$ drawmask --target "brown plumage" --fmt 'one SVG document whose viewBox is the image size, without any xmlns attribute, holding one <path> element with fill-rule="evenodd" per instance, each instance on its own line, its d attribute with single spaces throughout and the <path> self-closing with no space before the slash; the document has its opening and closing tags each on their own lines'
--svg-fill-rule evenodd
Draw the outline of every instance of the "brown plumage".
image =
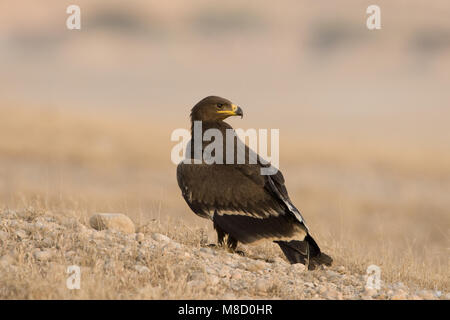
<svg viewBox="0 0 450 320">
<path fill-rule="evenodd" d="M 211 219 L 217 232 L 219 245 L 225 245 L 232 250 L 236 249 L 238 242 L 249 243 L 265 239 L 276 242 L 291 263 L 302 263 L 308 265 L 310 270 L 319 264 L 331 264 L 332 260 L 329 256 L 321 252 L 319 247 L 311 236 L 304 219 L 292 203 L 288 195 L 283 175 L 278 169 L 274 175 L 261 175 L 261 168 L 271 166 L 262 160 L 237 137 L 227 135 L 226 130 L 233 128 L 223 120 L 230 116 L 243 116 L 242 109 L 236 106 L 226 99 L 215 96 L 209 96 L 197 103 L 191 111 L 192 130 L 194 126 L 194 121 L 201 121 L 202 129 L 202 134 L 209 129 L 217 129 L 222 133 L 223 141 L 223 164 L 209 164 L 202 159 L 201 154 L 194 151 L 194 146 L 200 146 L 202 153 L 211 141 L 195 141 L 202 138 L 195 136 L 193 131 L 186 158 L 190 159 L 197 159 L 198 163 L 181 162 L 177 167 L 177 180 L 185 200 L 194 213 L 202 217 Z M 226 164 L 227 151 L 226 146 L 229 138 L 234 139 L 234 164 Z M 245 164 L 236 164 L 238 152 L 245 152 Z M 258 159 L 254 164 L 249 164 L 249 159 Z"/>
</svg>

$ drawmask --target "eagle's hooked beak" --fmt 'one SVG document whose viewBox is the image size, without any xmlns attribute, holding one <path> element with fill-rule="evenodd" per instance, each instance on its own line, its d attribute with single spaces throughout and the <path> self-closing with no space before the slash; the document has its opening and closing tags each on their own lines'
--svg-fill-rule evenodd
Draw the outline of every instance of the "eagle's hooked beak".
<svg viewBox="0 0 450 320">
<path fill-rule="evenodd" d="M 243 112 L 241 108 L 237 106 L 234 105 L 234 104 L 231 106 L 235 107 L 236 107 L 236 108 L 234 112 L 236 116 L 240 116 L 242 120 L 243 116 Z"/>
<path fill-rule="evenodd" d="M 219 113 L 224 114 L 227 116 L 241 116 L 241 118 L 243 117 L 243 113 L 242 109 L 234 104 L 231 105 L 231 110 L 226 110 L 216 111 Z"/>
</svg>

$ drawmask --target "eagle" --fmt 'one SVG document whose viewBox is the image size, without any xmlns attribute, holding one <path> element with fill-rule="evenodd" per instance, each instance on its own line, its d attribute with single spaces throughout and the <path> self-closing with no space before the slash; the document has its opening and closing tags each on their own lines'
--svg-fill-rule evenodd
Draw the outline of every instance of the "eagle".
<svg viewBox="0 0 450 320">
<path fill-rule="evenodd" d="M 290 263 L 303 263 L 310 271 L 323 264 L 331 266 L 332 258 L 321 251 L 318 245 L 312 236 L 304 218 L 289 197 L 282 172 L 277 169 L 263 173 L 263 169 L 270 169 L 271 165 L 240 140 L 232 127 L 223 120 L 231 116 L 243 116 L 243 110 L 227 99 L 216 96 L 208 96 L 197 103 L 190 112 L 191 128 L 191 139 L 186 148 L 185 159 L 177 165 L 177 181 L 184 199 L 192 211 L 200 217 L 210 219 L 217 234 L 219 246 L 223 246 L 234 253 L 239 242 L 246 244 L 262 240 L 274 241 L 278 245 Z M 213 139 L 204 139 L 204 134 L 211 129 L 222 136 L 222 148 L 217 148 L 209 154 L 213 156 L 222 154 L 222 158 L 234 161 L 213 161 L 204 154 Z M 244 151 L 244 161 L 237 161 Z M 201 128 L 201 132 L 195 132 L 196 128 Z"/>
</svg>

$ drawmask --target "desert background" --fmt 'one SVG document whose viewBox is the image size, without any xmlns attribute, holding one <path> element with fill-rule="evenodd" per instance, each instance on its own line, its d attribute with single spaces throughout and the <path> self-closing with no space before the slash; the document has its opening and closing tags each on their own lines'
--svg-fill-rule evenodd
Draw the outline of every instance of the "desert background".
<svg viewBox="0 0 450 320">
<path fill-rule="evenodd" d="M 118 212 L 126 214 L 141 228 L 150 225 L 157 231 L 193 248 L 217 241 L 211 223 L 194 215 L 182 199 L 169 153 L 176 142 L 169 140 L 173 129 L 189 127 L 189 111 L 197 101 L 210 94 L 226 97 L 243 108 L 245 116 L 227 121 L 235 128 L 280 128 L 280 164 L 292 202 L 301 210 L 320 246 L 350 273 L 364 274 L 370 264 L 380 265 L 382 281 L 442 292 L 449 292 L 450 208 L 450 3 L 446 1 L 284 1 L 280 3 L 256 1 L 116 1 L 43 1 L 0 2 L 0 214 L 0 231 L 11 232 L 11 211 L 22 215 L 32 223 L 35 216 L 66 217 L 88 226 L 88 219 L 94 212 Z M 104 289 L 99 291 L 94 271 L 87 290 L 68 294 L 63 287 L 64 272 L 49 279 L 50 262 L 36 262 L 28 252 L 36 244 L 31 231 L 28 242 L 5 235 L 0 252 L 5 265 L 15 265 L 14 272 L 0 271 L 0 298 L 215 298 L 224 296 L 202 290 L 188 292 L 174 284 L 177 276 L 155 271 L 178 263 L 176 258 L 146 260 L 153 286 L 149 294 L 135 295 L 133 289 L 117 282 L 117 272 L 102 276 Z M 366 8 L 372 4 L 380 5 L 382 30 L 371 31 L 366 28 Z M 81 7 L 81 30 L 66 30 L 66 8 L 73 3 Z M 243 247 L 265 259 L 283 256 L 269 244 Z M 281 289 L 265 291 L 263 298 L 289 297 Z M 96 261 L 87 254 L 79 263 L 95 271 Z M 60 267 L 71 260 L 54 258 Z M 260 297 L 249 290 L 244 296 Z M 77 248 L 83 257 L 83 244 Z"/>
</svg>

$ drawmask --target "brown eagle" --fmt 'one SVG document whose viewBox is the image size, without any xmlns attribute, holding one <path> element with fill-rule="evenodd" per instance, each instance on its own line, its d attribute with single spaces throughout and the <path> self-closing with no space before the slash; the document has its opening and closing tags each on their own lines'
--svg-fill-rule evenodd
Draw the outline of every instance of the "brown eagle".
<svg viewBox="0 0 450 320">
<path fill-rule="evenodd" d="M 316 242 L 312 237 L 303 217 L 290 200 L 281 171 L 277 170 L 272 174 L 262 174 L 261 169 L 270 167 L 270 163 L 264 161 L 237 137 L 232 127 L 223 120 L 231 116 L 243 116 L 242 109 L 226 99 L 216 96 L 208 96 L 196 104 L 191 111 L 191 123 L 192 137 L 186 152 L 186 159 L 177 165 L 177 180 L 183 197 L 193 212 L 201 217 L 211 219 L 218 236 L 218 244 L 234 252 L 239 242 L 246 244 L 265 239 L 273 241 L 278 244 L 290 263 L 302 263 L 312 269 L 321 264 L 331 265 L 332 259 L 321 251 Z M 234 159 L 234 161 L 211 162 L 204 158 L 203 153 L 211 141 L 202 137 L 209 128 L 222 133 L 223 141 L 222 159 Z M 245 163 L 236 161 L 240 152 L 245 152 Z M 193 132 L 196 125 L 201 128 L 201 134 Z M 227 144 L 231 138 L 233 143 Z M 227 130 L 235 134 L 230 135 Z"/>
</svg>

